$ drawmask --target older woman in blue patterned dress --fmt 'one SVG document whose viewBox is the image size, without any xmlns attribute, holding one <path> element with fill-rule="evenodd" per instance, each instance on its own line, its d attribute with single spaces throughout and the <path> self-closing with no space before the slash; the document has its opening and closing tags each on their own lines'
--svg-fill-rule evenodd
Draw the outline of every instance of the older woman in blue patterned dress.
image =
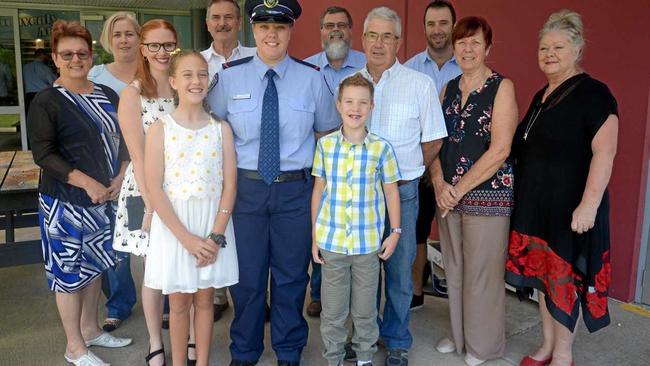
<svg viewBox="0 0 650 366">
<path fill-rule="evenodd" d="M 39 216 L 46 273 L 50 289 L 56 293 L 56 302 L 67 339 L 65 359 L 74 365 L 107 365 L 89 350 L 89 346 L 122 347 L 131 343 L 131 339 L 113 337 L 100 329 L 97 317 L 101 273 L 114 265 L 122 258 L 112 248 L 115 213 L 115 204 L 128 158 L 116 116 L 117 95 L 109 88 L 94 84 L 86 79 L 92 62 L 92 42 L 90 32 L 76 22 L 59 21 L 54 24 L 51 35 L 52 57 L 61 74 L 52 87 L 38 93 L 31 104 L 28 121 L 29 136 L 35 162 L 44 170 L 39 190 Z"/>
</svg>

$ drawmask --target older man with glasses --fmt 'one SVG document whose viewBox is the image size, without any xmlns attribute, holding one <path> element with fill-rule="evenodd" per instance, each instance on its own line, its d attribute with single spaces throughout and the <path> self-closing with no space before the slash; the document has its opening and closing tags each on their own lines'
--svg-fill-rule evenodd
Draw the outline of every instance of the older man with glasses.
<svg viewBox="0 0 650 366">
<path fill-rule="evenodd" d="M 391 258 L 384 263 L 386 301 L 380 325 L 380 336 L 388 350 L 386 366 L 408 366 L 408 351 L 412 345 L 412 337 L 409 331 L 409 309 L 413 293 L 411 274 L 411 267 L 415 259 L 416 247 L 415 227 L 418 209 L 418 182 L 424 171 L 438 153 L 443 139 L 447 133 L 435 85 L 431 79 L 424 74 L 403 66 L 396 58 L 401 44 L 401 20 L 394 11 L 386 7 L 379 7 L 370 11 L 364 22 L 363 48 L 367 58 L 367 66 L 360 72 L 375 84 L 375 107 L 368 125 L 370 131 L 388 140 L 394 147 L 403 180 L 399 181 L 401 212 L 401 235 L 395 252 Z M 392 228 L 388 222 L 385 228 Z"/>
</svg>

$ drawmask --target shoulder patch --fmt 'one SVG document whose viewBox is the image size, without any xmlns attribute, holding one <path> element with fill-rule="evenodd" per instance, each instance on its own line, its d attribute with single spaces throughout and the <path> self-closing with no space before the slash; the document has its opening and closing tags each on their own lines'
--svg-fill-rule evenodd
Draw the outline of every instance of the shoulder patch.
<svg viewBox="0 0 650 366">
<path fill-rule="evenodd" d="M 231 67 L 237 66 L 249 62 L 253 59 L 253 56 L 248 56 L 250 57 L 247 57 L 239 59 L 229 62 L 224 63 L 222 66 L 223 69 L 227 69 Z"/>
<path fill-rule="evenodd" d="M 304 65 L 317 71 L 320 71 L 320 67 L 317 66 L 303 60 L 293 57 L 290 58 L 300 64 Z"/>
</svg>

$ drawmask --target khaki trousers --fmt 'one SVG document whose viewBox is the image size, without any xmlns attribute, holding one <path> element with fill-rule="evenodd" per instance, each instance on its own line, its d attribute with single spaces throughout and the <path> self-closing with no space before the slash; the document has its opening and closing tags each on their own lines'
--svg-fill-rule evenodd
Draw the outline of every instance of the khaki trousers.
<svg viewBox="0 0 650 366">
<path fill-rule="evenodd" d="M 474 216 L 450 211 L 445 218 L 441 218 L 439 213 L 436 214 L 440 237 L 443 261 L 447 281 L 451 329 L 450 339 L 454 342 L 458 353 L 462 353 L 463 349 L 479 359 L 489 360 L 502 356 L 505 349 L 505 285 L 504 280 L 510 218 L 499 216 Z"/>
<path fill-rule="evenodd" d="M 353 325 L 352 348 L 356 351 L 358 359 L 362 361 L 370 361 L 376 350 L 375 344 L 379 336 L 379 330 L 377 322 L 377 294 L 380 265 L 377 252 L 361 255 L 347 255 L 326 251 L 321 249 L 320 252 L 326 264 L 322 265 L 321 302 L 322 306 L 320 331 L 325 347 L 323 355 L 330 366 L 337 366 L 343 363 L 345 352 L 344 347 L 347 339 L 348 331 L 345 325 L 347 318 L 351 315 Z"/>
</svg>

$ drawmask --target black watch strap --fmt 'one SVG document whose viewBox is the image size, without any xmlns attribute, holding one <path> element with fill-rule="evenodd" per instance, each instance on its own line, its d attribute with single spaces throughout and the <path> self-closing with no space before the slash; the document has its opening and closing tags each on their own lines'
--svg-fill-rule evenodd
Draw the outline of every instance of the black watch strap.
<svg viewBox="0 0 650 366">
<path fill-rule="evenodd" d="M 227 243 L 225 235 L 221 234 L 214 233 L 210 233 L 208 236 L 208 239 L 210 239 L 213 241 L 222 248 L 225 248 L 227 245 Z"/>
</svg>

